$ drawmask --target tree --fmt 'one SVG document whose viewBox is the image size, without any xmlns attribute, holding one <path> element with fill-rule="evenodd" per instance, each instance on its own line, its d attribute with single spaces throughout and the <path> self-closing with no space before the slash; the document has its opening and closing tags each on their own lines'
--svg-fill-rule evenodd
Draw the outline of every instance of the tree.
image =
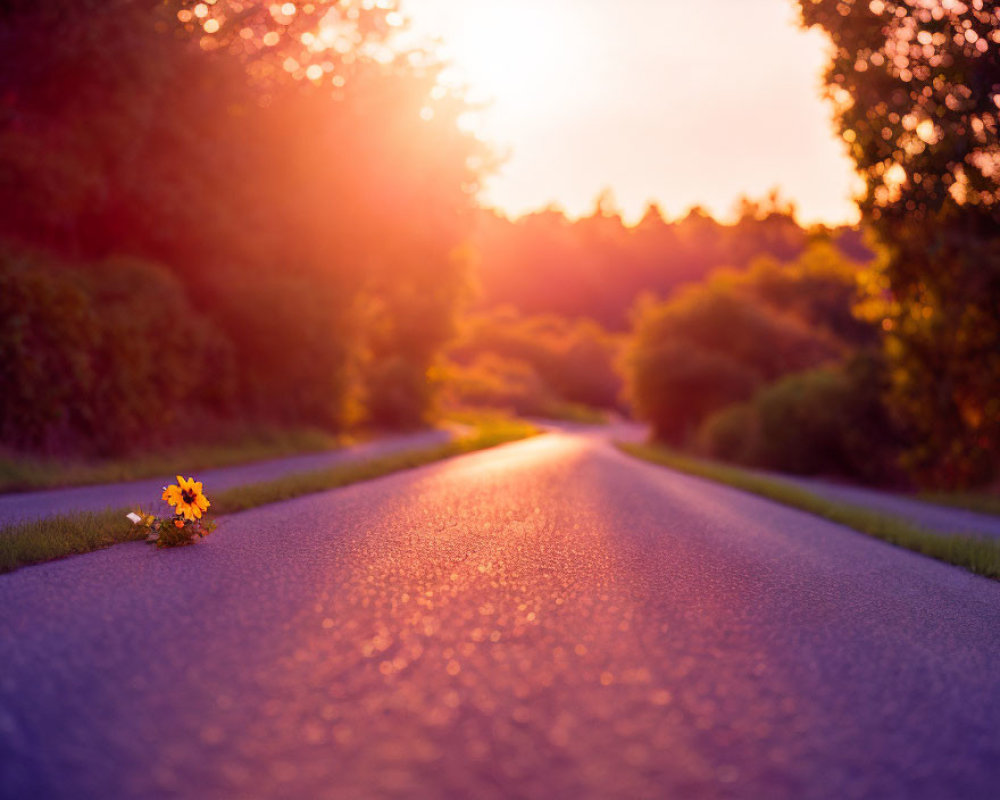
<svg viewBox="0 0 1000 800">
<path fill-rule="evenodd" d="M 860 208 L 889 250 L 871 280 L 867 311 L 881 320 L 892 383 L 889 399 L 918 443 L 909 453 L 909 464 L 923 482 L 955 486 L 986 482 L 997 475 L 1000 450 L 1000 83 L 1000 13 L 995 3 L 972 0 L 945 3 L 911 0 L 800 0 L 803 22 L 827 31 L 835 49 L 825 78 L 839 130 L 866 185 Z"/>
<path fill-rule="evenodd" d="M 361 1 L 299 3 L 163 0 L 12 0 L 0 4 L 0 237 L 21 249 L 59 255 L 52 281 L 69 281 L 71 271 L 91 272 L 112 255 L 162 264 L 179 283 L 186 302 L 227 343 L 235 364 L 234 407 L 208 409 L 225 418 L 334 427 L 342 423 L 362 381 L 376 420 L 407 423 L 421 419 L 430 401 L 427 371 L 444 342 L 465 281 L 463 261 L 455 255 L 464 239 L 474 191 L 487 155 L 478 139 L 460 130 L 456 119 L 467 108 L 460 93 L 436 90 L 439 66 L 430 54 L 402 50 L 392 36 L 403 22 L 390 3 Z M 177 348 L 168 324 L 148 331 L 154 347 Z M 88 369 L 104 368 L 77 336 Z M 209 402 L 208 386 L 198 386 L 191 405 Z M 31 296 L 61 298 L 60 292 L 29 288 Z M 376 300 L 380 319 L 363 312 Z M 74 337 L 64 336 L 56 344 L 70 346 Z"/>
<path fill-rule="evenodd" d="M 664 304 L 641 304 L 636 313 L 635 332 L 626 363 L 629 397 L 638 416 L 651 423 L 655 437 L 676 444 L 686 444 L 705 417 L 731 404 L 746 400 L 761 386 L 784 375 L 837 359 L 843 348 L 827 331 L 817 330 L 795 314 L 768 304 L 748 290 L 745 277 L 734 279 L 724 273 L 707 283 L 689 287 Z"/>
</svg>

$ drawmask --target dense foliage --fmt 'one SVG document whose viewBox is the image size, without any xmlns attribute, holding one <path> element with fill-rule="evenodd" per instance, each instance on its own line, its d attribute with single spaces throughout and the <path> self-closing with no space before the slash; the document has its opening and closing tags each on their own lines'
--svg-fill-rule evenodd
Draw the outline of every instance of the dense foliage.
<svg viewBox="0 0 1000 800">
<path fill-rule="evenodd" d="M 456 406 L 477 405 L 511 409 L 523 414 L 563 417 L 584 416 L 587 409 L 621 409 L 623 380 L 618 366 L 624 337 L 610 334 L 593 320 L 571 320 L 553 315 L 523 317 L 510 307 L 468 316 L 460 326 L 458 335 L 447 351 L 447 359 L 440 372 L 445 387 L 444 400 Z"/>
<path fill-rule="evenodd" d="M 792 374 L 759 389 L 748 402 L 732 405 L 706 419 L 698 432 L 698 450 L 714 458 L 796 474 L 838 475 L 877 485 L 901 485 L 906 481 L 897 463 L 900 438 L 882 400 L 884 370 L 878 358 L 862 352 L 843 363 Z"/>
<path fill-rule="evenodd" d="M 850 317 L 861 266 L 846 259 L 828 244 L 816 244 L 792 265 L 783 266 L 765 258 L 744 271 L 719 271 L 709 281 L 689 287 L 664 303 L 641 303 L 637 310 L 635 336 L 627 359 L 630 396 L 638 416 L 650 422 L 657 437 L 674 444 L 691 444 L 697 430 L 710 414 L 750 398 L 757 390 L 783 376 L 839 360 L 871 335 Z"/>
<path fill-rule="evenodd" d="M 0 380 L 5 388 L 0 399 L 0 438 L 40 451 L 68 450 L 84 438 L 94 452 L 107 453 L 143 434 L 163 441 L 157 431 L 184 424 L 180 410 L 204 393 L 216 400 L 227 394 L 232 376 L 232 354 L 207 323 L 189 311 L 181 284 L 169 271 L 141 262 L 118 258 L 95 263 L 85 271 L 37 258 L 5 254 L 0 257 Z M 179 346 L 159 347 L 160 342 L 173 341 Z M 211 374 L 213 383 L 206 385 L 203 379 Z"/>
<path fill-rule="evenodd" d="M 401 21 L 388 3 L 319 2 L 285 13 L 284 6 L 232 0 L 211 4 L 120 0 L 15 0 L 0 5 L 0 237 L 4 244 L 0 360 L 6 390 L 0 410 L 0 443 L 21 448 L 100 452 L 137 446 L 136 437 L 188 437 L 195 422 L 230 418 L 339 427 L 350 417 L 385 424 L 415 424 L 430 408 L 427 371 L 450 332 L 454 309 L 465 285 L 464 260 L 455 254 L 464 237 L 483 146 L 454 123 L 464 104 L 454 93 L 433 92 L 437 68 L 427 54 L 394 51 L 392 32 Z"/>
<path fill-rule="evenodd" d="M 1000 13 L 994 2 L 966 0 L 945 3 L 914 0 L 800 0 L 804 23 L 821 27 L 832 39 L 833 55 L 826 78 L 841 133 L 866 185 L 860 207 L 889 250 L 870 286 L 869 313 L 885 330 L 885 350 L 892 381 L 891 404 L 913 432 L 908 464 L 923 481 L 943 486 L 980 483 L 996 477 L 1000 464 Z"/>
</svg>

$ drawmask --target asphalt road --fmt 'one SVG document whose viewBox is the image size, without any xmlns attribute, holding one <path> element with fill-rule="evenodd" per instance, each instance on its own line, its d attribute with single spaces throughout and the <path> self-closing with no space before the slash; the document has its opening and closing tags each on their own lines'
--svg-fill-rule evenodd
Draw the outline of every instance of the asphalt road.
<svg viewBox="0 0 1000 800">
<path fill-rule="evenodd" d="M 0 576 L 0 793 L 5 798 L 630 798 L 993 798 L 1000 783 L 1000 585 L 764 500 L 627 458 L 596 435 L 552 434 L 354 486 L 232 516 L 207 541 L 172 552 L 135 543 Z"/>
<path fill-rule="evenodd" d="M 293 474 L 329 468 L 343 464 L 445 443 L 455 435 L 451 430 L 435 429 L 387 437 L 330 451 L 293 456 L 213 469 L 199 470 L 196 474 L 209 493 L 274 479 Z M 164 484 L 175 482 L 175 475 L 164 475 L 157 478 L 117 483 L 36 491 L 0 494 L 0 525 L 75 511 L 94 511 L 142 506 L 148 508 L 159 500 Z"/>
</svg>

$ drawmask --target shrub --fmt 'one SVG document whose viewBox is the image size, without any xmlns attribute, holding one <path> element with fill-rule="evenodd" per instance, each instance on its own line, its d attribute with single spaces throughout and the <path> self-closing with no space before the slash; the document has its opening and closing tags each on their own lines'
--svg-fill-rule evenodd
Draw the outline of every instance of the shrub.
<svg viewBox="0 0 1000 800">
<path fill-rule="evenodd" d="M 366 402 L 367 422 L 378 428 L 413 428 L 425 423 L 430 404 L 433 388 L 420 364 L 399 355 L 373 362 L 369 367 L 366 376 Z"/>
<path fill-rule="evenodd" d="M 842 370 L 826 368 L 789 376 L 761 390 L 753 403 L 760 431 L 754 460 L 768 467 L 799 474 L 817 474 L 822 473 L 853 474 L 850 429 L 855 424 L 852 393 L 855 388 Z"/>
<path fill-rule="evenodd" d="M 753 262 L 747 272 L 738 279 L 744 291 L 771 307 L 796 316 L 811 327 L 829 333 L 839 341 L 858 347 L 874 345 L 878 339 L 878 328 L 855 315 L 854 309 L 860 299 L 859 277 L 862 269 L 861 265 L 849 259 L 831 243 L 816 242 L 794 262 L 785 265 L 772 258 L 762 257 Z"/>
<path fill-rule="evenodd" d="M 901 441 L 881 399 L 885 381 L 877 360 L 863 353 L 844 366 L 820 368 L 788 376 L 759 390 L 750 402 L 725 409 L 706 420 L 699 433 L 699 442 L 704 452 L 710 456 L 753 466 L 798 474 L 836 475 L 875 484 L 897 484 L 903 481 L 896 464 Z"/>
<path fill-rule="evenodd" d="M 755 407 L 748 402 L 731 405 L 709 416 L 700 427 L 698 437 L 698 451 L 715 458 L 735 463 L 753 465 L 759 450 L 759 424 Z"/>
<path fill-rule="evenodd" d="M 463 323 L 460 334 L 449 350 L 449 358 L 453 362 L 452 375 L 460 378 L 459 392 L 471 403 L 475 395 L 489 397 L 493 406 L 504 397 L 500 405 L 517 408 L 523 413 L 544 414 L 543 409 L 567 405 L 614 408 L 620 405 L 623 380 L 618 365 L 621 350 L 620 337 L 613 336 L 592 320 L 571 320 L 551 315 L 522 317 L 509 308 L 466 318 Z"/>
<path fill-rule="evenodd" d="M 631 363 L 633 375 L 631 389 L 638 415 L 652 424 L 654 438 L 676 444 L 683 443 L 694 431 L 699 422 L 712 412 L 750 396 L 760 382 L 759 374 L 751 368 L 723 354 L 678 341 L 667 341 L 655 346 L 645 346 L 634 354 Z"/>
<path fill-rule="evenodd" d="M 0 257 L 0 385 L 0 442 L 12 447 L 51 451 L 64 447 L 78 435 L 86 417 L 82 412 L 94 384 L 93 359 L 97 338 L 94 307 L 82 286 L 75 280 L 60 279 L 52 272 L 24 257 L 5 254 Z"/>
<path fill-rule="evenodd" d="M 444 404 L 453 407 L 483 407 L 509 410 L 519 414 L 544 415 L 556 404 L 557 400 L 533 367 L 524 361 L 502 357 L 492 353 L 485 353 L 476 357 L 471 363 L 466 365 L 451 363 L 445 366 L 443 372 L 444 392 L 442 398 Z"/>
<path fill-rule="evenodd" d="M 184 441 L 212 406 L 217 407 L 227 395 L 228 347 L 191 307 L 179 281 L 159 266 L 132 259 L 112 259 L 79 269 L 35 256 L 8 254 L 0 258 L 0 377 L 5 387 L 0 405 L 0 441 L 10 448 L 52 453 L 77 452 L 107 456 L 152 443 Z"/>
<path fill-rule="evenodd" d="M 748 399 L 757 387 L 780 376 L 830 360 L 838 351 L 836 343 L 823 333 L 811 330 L 799 320 L 781 315 L 742 296 L 726 285 L 712 284 L 692 288 L 668 303 L 646 306 L 638 316 L 636 331 L 628 362 L 629 395 L 638 416 L 652 424 L 655 436 L 676 444 L 682 443 L 707 415 L 733 403 Z"/>
<path fill-rule="evenodd" d="M 782 377 L 843 360 L 851 352 L 876 341 L 873 327 L 854 318 L 860 267 L 828 243 L 816 242 L 793 263 L 782 264 L 773 259 L 758 259 L 745 271 L 720 270 L 705 283 L 687 287 L 667 302 L 642 301 L 634 314 L 635 333 L 627 361 L 629 396 L 637 415 L 651 423 L 657 436 L 679 445 L 699 426 L 702 444 L 738 461 L 756 451 L 757 445 L 741 440 L 737 430 L 750 412 L 734 410 L 705 426 L 705 417 L 733 404 L 749 400 L 754 391 Z"/>
<path fill-rule="evenodd" d="M 348 353 L 354 342 L 346 320 L 345 299 L 324 282 L 310 280 L 308 275 L 290 269 L 270 270 L 247 281 L 234 270 L 214 270 L 206 279 L 212 288 L 207 304 L 213 319 L 230 343 L 237 363 L 244 366 L 234 374 L 234 408 L 244 420 L 277 425 L 313 426 L 330 432 L 341 429 L 348 390 Z"/>
</svg>

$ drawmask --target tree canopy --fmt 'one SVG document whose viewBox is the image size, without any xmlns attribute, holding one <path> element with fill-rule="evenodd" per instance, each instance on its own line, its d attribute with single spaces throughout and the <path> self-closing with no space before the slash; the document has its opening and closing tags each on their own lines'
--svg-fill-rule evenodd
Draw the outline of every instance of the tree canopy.
<svg viewBox="0 0 1000 800">
<path fill-rule="evenodd" d="M 446 338 L 467 277 L 460 249 L 470 222 L 473 194 L 488 155 L 483 144 L 455 124 L 466 107 L 460 93 L 439 90 L 434 56 L 395 47 L 392 34 L 403 22 L 391 4 L 362 2 L 289 3 L 104 0 L 14 0 L 0 5 L 0 273 L 9 289 L 33 300 L 0 321 L 0 374 L 66 383 L 64 393 L 96 407 L 67 423 L 47 418 L 26 426 L 32 405 L 4 406 L 3 432 L 36 431 L 23 444 L 48 448 L 122 445 L 123 436 L 97 436 L 92 420 L 102 419 L 106 431 L 147 429 L 170 416 L 155 404 L 136 402 L 118 427 L 108 394 L 90 390 L 114 364 L 123 364 L 116 386 L 129 391 L 128 360 L 103 358 L 85 337 L 27 341 L 18 331 L 52 325 L 58 304 L 74 304 L 92 319 L 155 312 L 158 324 L 129 326 L 145 364 L 177 348 L 178 313 L 159 306 L 138 313 L 126 294 L 108 291 L 115 279 L 105 263 L 124 256 L 131 259 L 130 281 L 160 281 L 205 325 L 190 343 L 190 369 L 171 397 L 172 412 L 335 427 L 352 415 L 387 424 L 414 424 L 430 406 L 427 371 Z M 96 378 L 78 381 L 68 372 L 38 376 L 31 365 L 59 361 L 40 352 L 48 346 L 81 349 L 73 363 L 83 364 Z M 194 356 L 217 343 L 229 367 Z M 394 376 L 393 402 L 386 390 L 386 370 Z M 133 297 L 157 296 L 137 289 Z"/>
<path fill-rule="evenodd" d="M 888 248 L 888 256 L 870 280 L 867 311 L 882 323 L 892 380 L 892 404 L 914 433 L 910 463 L 929 483 L 958 485 L 985 481 L 996 475 L 1000 456 L 1000 244 L 1000 12 L 994 3 L 981 0 L 865 0 L 800 0 L 804 24 L 819 26 L 829 35 L 835 49 L 825 78 L 839 129 L 865 183 L 861 209 Z"/>
</svg>

